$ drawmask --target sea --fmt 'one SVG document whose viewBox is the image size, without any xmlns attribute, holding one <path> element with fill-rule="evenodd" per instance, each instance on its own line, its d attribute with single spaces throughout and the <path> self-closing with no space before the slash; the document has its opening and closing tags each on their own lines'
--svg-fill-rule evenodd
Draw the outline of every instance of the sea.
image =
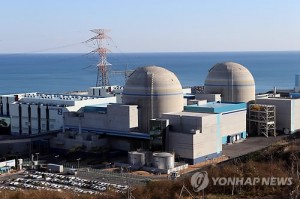
<svg viewBox="0 0 300 199">
<path fill-rule="evenodd" d="M 109 65 L 110 74 L 109 79 L 111 85 L 124 85 L 125 81 L 125 70 L 133 70 L 138 67 L 153 65 L 164 67 L 176 74 L 183 87 L 196 86 L 203 85 L 209 69 L 219 62 L 231 61 L 239 63 L 245 66 L 252 74 L 255 80 L 257 93 L 265 92 L 271 90 L 276 86 L 279 89 L 293 89 L 295 85 L 295 75 L 300 73 L 300 51 L 289 51 L 287 52 L 223 52 L 175 53 L 112 53 L 108 54 L 107 61 L 112 65 Z M 88 87 L 96 86 L 98 56 L 96 55 L 74 53 L 70 54 L 65 53 L 51 54 L 40 53 L 38 54 L 0 54 L 0 94 L 8 94 L 33 92 L 62 93 L 74 91 L 85 91 Z"/>
</svg>

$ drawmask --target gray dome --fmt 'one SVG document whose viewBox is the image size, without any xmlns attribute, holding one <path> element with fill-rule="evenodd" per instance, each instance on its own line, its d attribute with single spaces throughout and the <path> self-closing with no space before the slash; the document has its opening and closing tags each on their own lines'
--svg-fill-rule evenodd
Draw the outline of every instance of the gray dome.
<svg viewBox="0 0 300 199">
<path fill-rule="evenodd" d="M 161 117 L 161 114 L 171 112 L 178 112 L 183 110 L 183 96 L 182 87 L 176 75 L 168 70 L 161 67 L 155 66 L 139 67 L 130 75 L 124 87 L 122 100 L 123 104 L 132 105 L 138 105 L 140 109 L 139 110 L 139 127 L 142 132 L 149 132 L 149 123 L 150 119 L 158 118 Z"/>
<path fill-rule="evenodd" d="M 205 93 L 210 94 L 221 94 L 222 98 L 222 101 L 231 102 L 247 102 L 255 100 L 255 82 L 253 77 L 249 70 L 240 64 L 232 62 L 225 62 L 223 63 L 219 63 L 215 65 L 210 69 L 205 81 L 204 88 Z"/>
</svg>

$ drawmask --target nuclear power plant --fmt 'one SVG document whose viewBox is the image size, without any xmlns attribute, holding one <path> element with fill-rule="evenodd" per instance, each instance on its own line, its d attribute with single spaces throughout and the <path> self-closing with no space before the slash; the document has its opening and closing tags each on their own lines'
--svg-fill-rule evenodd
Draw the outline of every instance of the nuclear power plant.
<svg viewBox="0 0 300 199">
<path fill-rule="evenodd" d="M 204 93 L 192 93 L 190 88 L 183 88 L 180 82 L 174 73 L 164 68 L 157 66 L 138 67 L 128 78 L 124 86 L 106 86 L 91 87 L 87 95 L 69 95 L 34 93 L 13 94 L 0 96 L 0 111 L 2 128 L 7 128 L 11 135 L 28 136 L 41 136 L 48 133 L 57 132 L 56 136 L 49 139 L 49 146 L 51 150 L 62 153 L 71 149 L 79 148 L 87 152 L 102 148 L 106 148 L 128 152 L 128 162 L 123 164 L 127 164 L 147 170 L 155 169 L 164 173 L 168 173 L 185 168 L 187 164 L 195 164 L 220 157 L 223 145 L 244 141 L 250 135 L 276 136 L 280 133 L 290 134 L 300 130 L 300 113 L 299 74 L 296 78 L 295 92 L 283 98 L 277 92 L 255 96 L 255 80 L 248 69 L 240 64 L 232 62 L 217 63 L 209 70 L 204 83 Z M 2 143 L 1 149 L 6 150 L 5 145 L 10 144 L 9 140 Z M 18 146 L 9 149 L 18 153 Z"/>
</svg>

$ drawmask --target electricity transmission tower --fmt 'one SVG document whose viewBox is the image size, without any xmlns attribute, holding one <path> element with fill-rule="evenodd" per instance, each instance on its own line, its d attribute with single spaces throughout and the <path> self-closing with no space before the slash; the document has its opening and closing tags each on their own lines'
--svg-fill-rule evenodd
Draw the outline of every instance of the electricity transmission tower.
<svg viewBox="0 0 300 199">
<path fill-rule="evenodd" d="M 99 61 L 97 65 L 98 70 L 97 77 L 96 85 L 97 87 L 102 86 L 108 86 L 109 84 L 109 71 L 108 66 L 111 65 L 107 60 L 107 53 L 111 51 L 109 49 L 105 47 L 107 45 L 108 40 L 112 40 L 111 39 L 107 34 L 110 30 L 104 29 L 95 29 L 90 31 L 94 33 L 97 35 L 93 37 L 86 41 L 88 43 L 92 42 L 96 45 L 96 49 L 90 52 L 93 53 L 97 53 L 99 56 Z"/>
</svg>

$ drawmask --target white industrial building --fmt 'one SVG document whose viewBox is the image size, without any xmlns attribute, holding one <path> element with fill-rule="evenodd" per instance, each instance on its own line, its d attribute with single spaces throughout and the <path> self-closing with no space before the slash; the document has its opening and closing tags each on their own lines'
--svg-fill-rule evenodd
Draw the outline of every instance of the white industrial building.
<svg viewBox="0 0 300 199">
<path fill-rule="evenodd" d="M 52 148 L 67 150 L 73 148 L 84 146 L 87 151 L 91 150 L 96 147 L 110 146 L 112 148 L 126 151 L 130 149 L 130 141 L 123 138 L 133 138 L 148 139 L 149 137 L 147 134 L 137 133 L 138 123 L 138 112 L 137 105 L 125 105 L 114 103 L 106 103 L 104 104 L 88 105 L 81 109 L 80 112 L 68 112 L 64 113 L 64 128 L 63 132 L 58 134 L 56 138 L 52 139 L 51 144 L 50 142 Z M 104 135 L 102 137 L 98 135 Z"/>
<path fill-rule="evenodd" d="M 276 129 L 283 132 L 287 134 L 295 132 L 300 130 L 300 98 L 296 99 L 297 98 L 292 98 L 272 97 L 268 97 L 264 98 L 257 98 L 255 103 L 269 105 L 274 105 L 276 108 Z"/>
<path fill-rule="evenodd" d="M 113 103 L 109 104 L 105 104 L 89 105 L 83 108 L 81 113 L 69 112 L 65 113 L 65 128 L 73 128 L 77 129 L 80 133 L 84 130 L 85 131 L 91 131 L 95 130 L 100 131 L 123 132 L 128 132 L 136 130 L 138 127 L 138 110 L 137 105 L 126 105 L 120 104 Z"/>
<path fill-rule="evenodd" d="M 168 119 L 169 129 L 166 136 L 166 142 L 167 150 L 175 152 L 180 158 L 192 164 L 204 161 L 208 159 L 212 159 L 221 155 L 222 148 L 222 144 L 234 143 L 235 142 L 240 141 L 246 138 L 246 104 L 244 103 L 233 104 L 229 103 L 226 104 L 214 102 L 212 103 L 208 103 L 201 105 L 191 105 L 185 106 L 183 112 L 171 113 L 163 114 L 162 118 Z"/>
<path fill-rule="evenodd" d="M 206 158 L 212 159 L 221 155 L 222 147 L 221 138 L 220 125 L 218 125 L 219 115 L 203 113 L 180 112 L 176 113 L 164 114 L 163 117 L 169 120 L 170 124 L 169 129 L 166 136 L 166 150 L 173 152 L 182 160 L 184 160 L 190 164 L 194 164 L 206 160 Z"/>
<path fill-rule="evenodd" d="M 104 103 L 116 103 L 116 97 L 108 97 L 104 98 L 100 97 L 94 97 L 75 95 L 52 94 L 38 93 L 26 93 L 24 94 L 7 95 L 1 96 L 1 115 L 10 118 L 11 130 L 11 134 L 16 135 L 27 135 L 43 133 L 59 130 L 63 129 L 63 113 L 71 111 L 77 111 L 86 105 Z"/>
</svg>

